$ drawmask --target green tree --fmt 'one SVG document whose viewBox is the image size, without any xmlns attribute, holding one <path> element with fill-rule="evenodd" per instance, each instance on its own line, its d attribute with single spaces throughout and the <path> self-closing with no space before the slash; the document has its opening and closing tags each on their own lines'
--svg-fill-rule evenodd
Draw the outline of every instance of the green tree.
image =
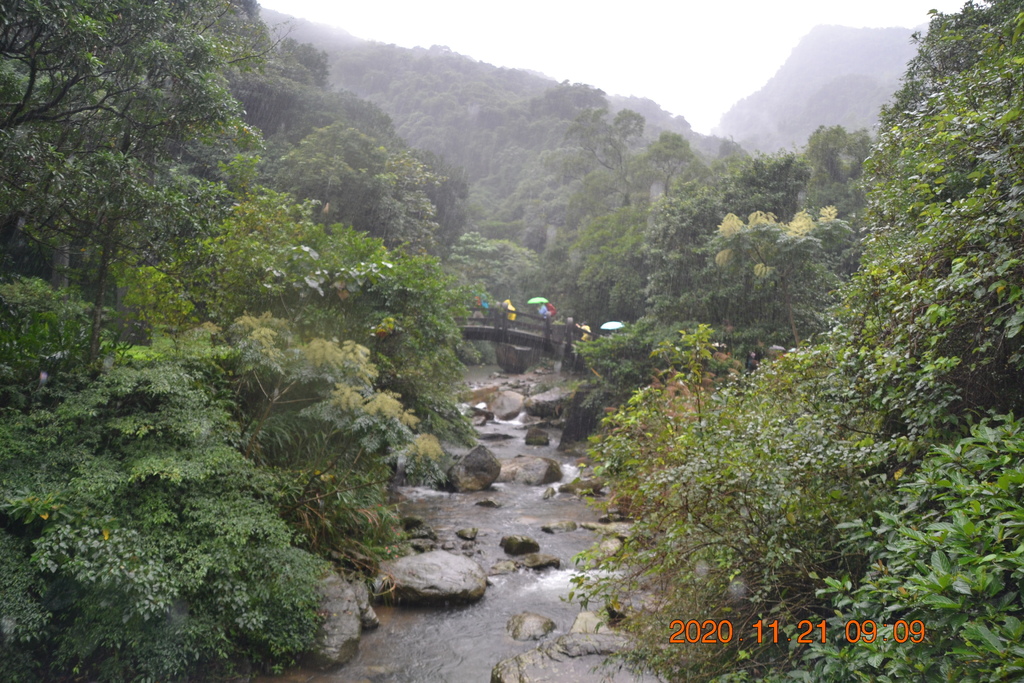
<svg viewBox="0 0 1024 683">
<path fill-rule="evenodd" d="M 196 229 L 195 220 L 210 208 L 210 190 L 174 174 L 172 165 L 178 146 L 188 140 L 243 139 L 249 136 L 239 123 L 237 105 L 228 95 L 218 74 L 229 58 L 240 58 L 237 41 L 217 28 L 235 8 L 229 3 L 213 2 L 140 4 L 131 0 L 115 3 L 78 0 L 58 6 L 51 2 L 17 3 L 6 17 L 0 38 L 3 63 L 0 72 L 0 221 L 8 229 L 22 232 L 52 255 L 55 272 L 66 276 L 71 249 L 82 255 L 81 271 L 93 294 L 92 357 L 98 356 L 103 309 L 112 290 L 111 269 L 114 264 L 153 258 L 165 240 Z"/>
<path fill-rule="evenodd" d="M 282 159 L 278 175 L 280 185 L 302 199 L 314 199 L 322 203 L 321 219 L 325 224 L 343 222 L 382 239 L 390 246 L 409 244 L 411 248 L 422 250 L 432 245 L 438 225 L 435 220 L 436 210 L 428 195 L 428 190 L 436 188 L 442 180 L 408 150 L 388 151 L 378 141 L 339 120 L 305 137 L 296 148 Z"/>
<path fill-rule="evenodd" d="M 861 212 L 867 206 L 860 180 L 864 161 L 870 152 L 872 141 L 869 133 L 865 130 L 849 133 L 842 126 L 820 126 L 809 138 L 804 153 L 811 167 L 810 177 L 808 181 L 806 205 L 818 209 L 834 205 L 842 216 L 852 216 Z"/>
</svg>

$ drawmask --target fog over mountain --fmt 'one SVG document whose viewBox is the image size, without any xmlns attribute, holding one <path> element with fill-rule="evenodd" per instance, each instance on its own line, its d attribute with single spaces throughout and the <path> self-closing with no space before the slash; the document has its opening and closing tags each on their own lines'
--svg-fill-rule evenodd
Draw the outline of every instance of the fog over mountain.
<svg viewBox="0 0 1024 683">
<path fill-rule="evenodd" d="M 863 29 L 834 26 L 817 26 L 796 46 L 788 60 L 762 89 L 738 102 L 723 117 L 714 134 L 732 138 L 749 151 L 773 152 L 781 148 L 798 148 L 805 144 L 809 135 L 820 126 L 841 125 L 851 131 L 875 126 L 880 108 L 896 90 L 906 65 L 916 51 L 911 39 L 913 31 L 905 28 Z"/>
</svg>

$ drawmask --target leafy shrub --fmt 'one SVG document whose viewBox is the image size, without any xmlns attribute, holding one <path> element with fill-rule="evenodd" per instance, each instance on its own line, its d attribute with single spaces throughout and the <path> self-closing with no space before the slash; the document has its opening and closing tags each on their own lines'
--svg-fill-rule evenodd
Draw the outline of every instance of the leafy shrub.
<svg viewBox="0 0 1024 683">
<path fill-rule="evenodd" d="M 859 423 L 832 421 L 834 414 L 820 408 L 818 391 L 831 381 L 827 349 L 792 354 L 747 379 L 710 392 L 705 370 L 712 357 L 711 331 L 704 327 L 662 350 L 661 359 L 672 366 L 660 383 L 639 391 L 605 423 L 605 432 L 590 451 L 615 492 L 615 504 L 635 522 L 620 552 L 609 557 L 589 556 L 603 572 L 580 580 L 584 598 L 619 606 L 639 591 L 644 609 L 628 613 L 623 626 L 639 639 L 630 659 L 672 680 L 700 681 L 743 671 L 760 676 L 798 655 L 785 646 L 735 638 L 726 645 L 667 644 L 672 619 L 729 619 L 739 630 L 761 619 L 795 627 L 801 619 L 824 620 L 824 604 L 815 591 L 825 585 L 814 577 L 858 570 L 860 558 L 841 553 L 839 524 L 857 518 L 877 504 L 872 469 L 879 455 L 873 441 L 858 434 Z"/>
<path fill-rule="evenodd" d="M 309 647 L 318 624 L 315 584 L 326 565 L 291 544 L 292 534 L 269 503 L 272 480 L 254 468 L 231 443 L 232 428 L 227 414 L 210 394 L 200 372 L 185 362 L 162 361 L 116 366 L 98 378 L 67 377 L 44 387 L 45 403 L 28 414 L 5 412 L 0 433 L 0 550 L 4 567 L 13 569 L 3 584 L 4 640 L 27 662 L 33 655 L 56 671 L 87 671 L 103 680 L 180 678 L 204 666 L 239 656 L 263 662 L 287 659 Z"/>
<path fill-rule="evenodd" d="M 953 446 L 938 446 L 918 471 L 903 479 L 898 499 L 871 524 L 864 518 L 842 525 L 851 542 L 868 550 L 871 569 L 856 582 L 848 577 L 827 580 L 836 616 L 829 620 L 830 643 L 816 646 L 807 658 L 809 666 L 797 674 L 808 680 L 897 682 L 911 680 L 934 680 L 974 682 L 1019 679 L 1024 673 L 1024 604 L 1021 597 L 1024 586 L 1024 504 L 1024 423 L 1009 416 L 981 423 Z M 848 643 L 843 636 L 847 620 L 873 621 L 878 625 L 879 637 Z M 896 620 L 923 623 L 925 638 L 906 638 L 904 643 L 895 642 L 890 629 Z"/>
</svg>

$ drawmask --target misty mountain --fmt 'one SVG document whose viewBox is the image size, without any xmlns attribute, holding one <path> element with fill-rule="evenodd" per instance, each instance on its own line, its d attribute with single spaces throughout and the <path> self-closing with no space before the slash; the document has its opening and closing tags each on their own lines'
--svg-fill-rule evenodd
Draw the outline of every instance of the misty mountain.
<svg viewBox="0 0 1024 683">
<path fill-rule="evenodd" d="M 724 137 L 730 137 L 749 151 L 773 152 L 783 148 L 799 148 L 806 144 L 809 135 L 820 126 L 840 125 L 850 131 L 874 128 L 880 108 L 896 90 L 907 63 L 917 51 L 911 41 L 913 31 L 905 28 L 862 29 L 834 26 L 817 26 L 794 49 L 786 62 L 761 90 L 738 102 L 724 116 L 714 132 Z"/>
<path fill-rule="evenodd" d="M 287 16 L 264 8 L 260 14 L 269 27 L 281 26 L 293 40 L 309 43 L 328 54 L 331 85 L 371 101 L 392 117 L 397 134 L 410 145 L 436 153 L 449 163 L 466 169 L 477 202 L 492 207 L 516 193 L 524 179 L 538 175 L 545 153 L 563 147 L 566 130 L 579 113 L 587 109 L 605 108 L 614 113 L 626 107 L 645 116 L 645 138 L 654 141 L 663 130 L 681 134 L 704 158 L 717 158 L 724 149 L 735 152 L 735 146 L 720 139 L 695 133 L 683 116 L 674 116 L 646 98 L 609 96 L 597 88 L 584 84 L 560 83 L 543 74 L 527 70 L 497 67 L 455 52 L 444 46 L 407 48 L 359 39 L 344 31 Z"/>
</svg>

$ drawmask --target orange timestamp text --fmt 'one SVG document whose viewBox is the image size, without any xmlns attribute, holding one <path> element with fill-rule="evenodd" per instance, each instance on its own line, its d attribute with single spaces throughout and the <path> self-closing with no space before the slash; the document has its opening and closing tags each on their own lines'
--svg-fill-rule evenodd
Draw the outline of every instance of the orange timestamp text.
<svg viewBox="0 0 1024 683">
<path fill-rule="evenodd" d="M 786 629 L 780 627 L 778 620 L 768 622 L 760 620 L 752 624 L 742 633 L 738 633 L 730 620 L 677 620 L 670 621 L 669 628 L 672 632 L 668 642 L 676 644 L 726 644 L 734 640 L 761 643 L 795 642 L 799 644 L 826 643 L 827 639 L 827 623 L 823 620 L 817 623 L 807 620 L 799 621 L 793 635 L 787 635 Z M 926 625 L 920 620 L 899 620 L 880 625 L 871 620 L 850 620 L 845 623 L 843 635 L 848 643 L 884 641 L 921 643 L 926 637 Z"/>
</svg>

